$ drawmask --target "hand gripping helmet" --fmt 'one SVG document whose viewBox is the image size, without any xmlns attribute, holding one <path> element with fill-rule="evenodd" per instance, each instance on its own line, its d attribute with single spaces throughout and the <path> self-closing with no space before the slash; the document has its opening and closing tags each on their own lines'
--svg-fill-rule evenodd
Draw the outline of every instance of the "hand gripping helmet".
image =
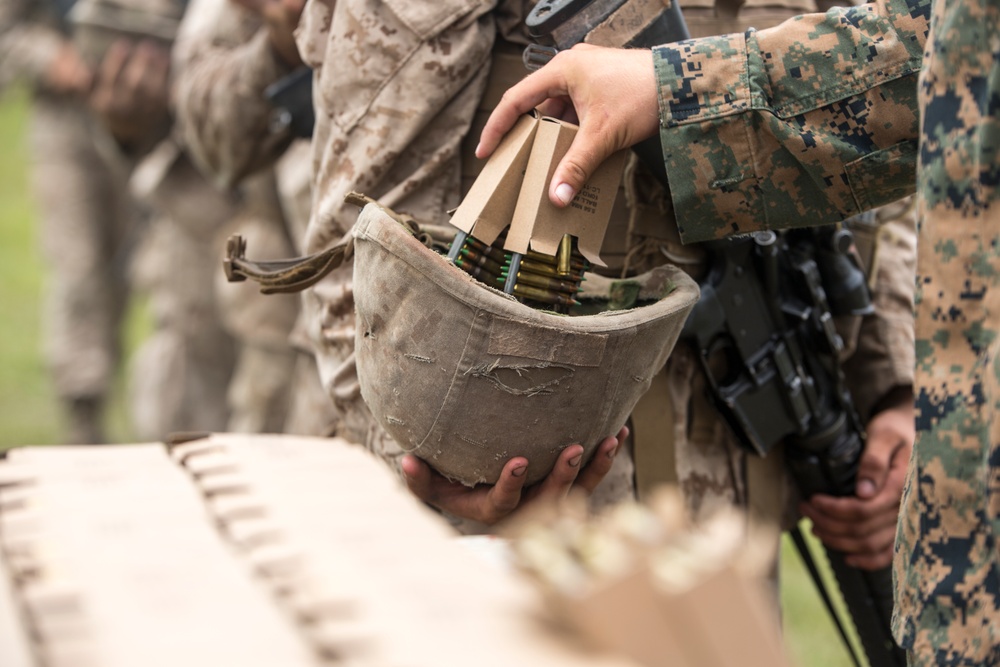
<svg viewBox="0 0 1000 667">
<path fill-rule="evenodd" d="M 442 474 L 468 485 L 496 482 L 506 461 L 517 455 L 528 458 L 527 484 L 539 481 L 550 472 L 560 451 L 572 443 L 582 444 L 588 457 L 605 436 L 616 434 L 664 364 L 699 293 L 696 283 L 680 270 L 667 265 L 633 279 L 618 281 L 588 276 L 581 300 L 609 305 L 623 293 L 631 293 L 642 306 L 579 316 L 564 316 L 532 308 L 475 280 L 418 240 L 413 231 L 375 204 L 366 205 L 353 232 L 357 370 L 363 397 L 374 416 L 403 449 L 423 459 Z"/>
</svg>

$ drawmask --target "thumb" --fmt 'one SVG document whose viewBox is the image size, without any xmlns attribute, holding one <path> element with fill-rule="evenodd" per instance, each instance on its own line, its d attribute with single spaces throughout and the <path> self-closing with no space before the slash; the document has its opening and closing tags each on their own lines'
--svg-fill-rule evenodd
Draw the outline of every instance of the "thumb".
<svg viewBox="0 0 1000 667">
<path fill-rule="evenodd" d="M 585 127 L 581 127 L 566 154 L 560 162 L 553 174 L 549 189 L 549 197 L 553 204 L 559 207 L 567 207 L 587 182 L 604 159 L 610 155 L 611 151 L 602 150 L 597 143 L 589 137 Z"/>
<path fill-rule="evenodd" d="M 411 492 L 422 499 L 426 499 L 430 496 L 432 482 L 430 471 L 427 465 L 412 455 L 408 454 L 401 459 L 400 465 L 406 483 Z"/>
<path fill-rule="evenodd" d="M 866 499 L 874 497 L 884 486 L 888 475 L 893 455 L 899 443 L 889 433 L 876 431 L 870 434 L 859 463 L 855 492 L 859 498 Z"/>
</svg>

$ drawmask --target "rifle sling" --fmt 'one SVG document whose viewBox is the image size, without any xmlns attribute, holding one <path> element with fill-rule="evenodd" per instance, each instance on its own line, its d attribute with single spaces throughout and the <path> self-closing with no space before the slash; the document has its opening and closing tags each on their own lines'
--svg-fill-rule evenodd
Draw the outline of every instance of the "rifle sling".
<svg viewBox="0 0 1000 667">
<path fill-rule="evenodd" d="M 799 526 L 795 526 L 789 532 L 800 556 L 805 564 L 830 616 L 835 624 L 855 667 L 862 667 L 855 649 L 848 636 L 839 614 L 835 608 L 827 586 L 824 582 L 812 553 Z"/>
</svg>

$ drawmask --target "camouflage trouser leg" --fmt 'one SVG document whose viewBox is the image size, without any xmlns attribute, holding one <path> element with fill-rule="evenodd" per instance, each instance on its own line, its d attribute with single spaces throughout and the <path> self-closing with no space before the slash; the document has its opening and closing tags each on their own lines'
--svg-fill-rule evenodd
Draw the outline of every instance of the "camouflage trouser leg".
<svg viewBox="0 0 1000 667">
<path fill-rule="evenodd" d="M 279 433 L 283 431 L 289 409 L 291 385 L 295 370 L 296 352 L 288 347 L 276 348 L 268 345 L 244 342 L 240 345 L 232 378 L 228 390 L 228 403 L 231 411 L 227 431 L 242 433 Z"/>
<path fill-rule="evenodd" d="M 320 383 L 314 356 L 310 353 L 297 351 L 295 366 L 290 384 L 290 404 L 283 432 L 291 434 L 329 437 L 333 435 L 336 429 L 337 419 L 336 411 L 328 395 Z"/>
<path fill-rule="evenodd" d="M 49 271 L 43 324 L 46 356 L 57 394 L 62 398 L 103 397 L 109 390 L 119 358 L 119 331 L 127 293 L 127 259 L 123 242 L 134 219 L 124 199 L 125 179 L 101 156 L 95 144 L 96 131 L 85 111 L 72 106 L 39 99 L 34 108 L 32 132 L 33 183 L 40 215 L 40 236 Z"/>
<path fill-rule="evenodd" d="M 130 382 L 133 417 L 137 436 L 143 439 L 159 439 L 174 431 L 217 431 L 226 429 L 229 416 L 227 393 L 235 358 L 234 342 L 220 323 L 213 289 L 215 274 L 220 271 L 219 249 L 188 233 L 173 221 L 162 217 L 154 220 L 146 244 L 137 260 L 137 280 L 150 294 L 149 305 L 154 321 L 154 331 L 135 354 Z"/>
</svg>

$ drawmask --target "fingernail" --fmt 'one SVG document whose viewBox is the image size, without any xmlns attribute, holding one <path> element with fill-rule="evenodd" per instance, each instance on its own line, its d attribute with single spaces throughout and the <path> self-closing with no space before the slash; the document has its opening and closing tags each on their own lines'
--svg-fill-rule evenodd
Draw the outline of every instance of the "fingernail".
<svg viewBox="0 0 1000 667">
<path fill-rule="evenodd" d="M 482 146 L 481 142 L 479 143 L 478 143 L 475 149 L 474 154 L 478 157 L 480 156 L 481 152 L 481 146 Z"/>
<path fill-rule="evenodd" d="M 512 471 L 512 475 L 515 477 L 521 477 L 525 474 L 527 467 L 526 465 L 516 466 Z"/>
<path fill-rule="evenodd" d="M 578 467 L 582 460 L 583 455 L 582 453 L 570 459 L 568 463 L 572 467 Z"/>
<path fill-rule="evenodd" d="M 620 448 L 620 444 L 607 453 L 608 458 L 613 460 L 616 456 Z"/>
<path fill-rule="evenodd" d="M 565 205 L 569 204 L 572 200 L 574 196 L 573 188 L 568 183 L 561 183 L 556 187 L 555 192 L 556 198 Z"/>
<path fill-rule="evenodd" d="M 867 498 L 873 496 L 876 490 L 874 483 L 868 479 L 863 479 L 858 481 L 856 488 L 856 495 L 863 498 Z"/>
</svg>

